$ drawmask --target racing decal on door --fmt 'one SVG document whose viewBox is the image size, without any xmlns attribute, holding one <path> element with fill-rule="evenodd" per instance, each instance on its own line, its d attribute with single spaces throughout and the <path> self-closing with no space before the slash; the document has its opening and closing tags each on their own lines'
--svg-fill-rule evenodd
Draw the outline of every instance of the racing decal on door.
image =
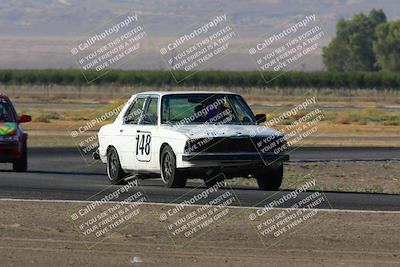
<svg viewBox="0 0 400 267">
<path fill-rule="evenodd" d="M 141 131 L 137 131 L 136 138 L 136 157 L 138 161 L 145 161 L 147 162 L 151 160 L 151 138 L 152 140 L 151 132 Z"/>
</svg>

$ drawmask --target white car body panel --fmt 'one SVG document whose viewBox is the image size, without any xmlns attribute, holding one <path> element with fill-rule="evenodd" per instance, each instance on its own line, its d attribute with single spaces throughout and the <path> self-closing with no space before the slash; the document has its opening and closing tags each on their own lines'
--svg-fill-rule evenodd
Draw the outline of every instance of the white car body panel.
<svg viewBox="0 0 400 267">
<path fill-rule="evenodd" d="M 102 162 L 106 164 L 107 158 L 107 150 L 111 145 L 117 149 L 121 164 L 122 169 L 128 172 L 141 172 L 160 173 L 160 153 L 163 144 L 168 144 L 172 149 L 176 156 L 176 162 L 177 168 L 208 167 L 235 166 L 245 165 L 249 163 L 245 161 L 236 161 L 236 162 L 220 160 L 203 160 L 200 162 L 184 161 L 181 156 L 185 154 L 185 145 L 188 140 L 198 138 L 243 136 L 250 137 L 262 137 L 267 135 L 284 136 L 280 132 L 273 129 L 257 125 L 221 125 L 217 126 L 187 125 L 177 126 L 161 124 L 161 100 L 162 96 L 171 94 L 212 93 L 235 94 L 226 92 L 195 92 L 149 92 L 137 94 L 132 96 L 123 108 L 113 123 L 101 127 L 98 134 L 99 144 L 99 155 Z M 129 107 L 137 96 L 150 95 L 159 97 L 158 106 L 158 120 L 157 125 L 128 125 L 123 123 L 123 118 Z M 150 154 L 142 155 L 143 154 L 136 155 L 138 135 L 146 136 L 151 135 Z M 139 136 L 139 140 L 143 137 Z"/>
</svg>

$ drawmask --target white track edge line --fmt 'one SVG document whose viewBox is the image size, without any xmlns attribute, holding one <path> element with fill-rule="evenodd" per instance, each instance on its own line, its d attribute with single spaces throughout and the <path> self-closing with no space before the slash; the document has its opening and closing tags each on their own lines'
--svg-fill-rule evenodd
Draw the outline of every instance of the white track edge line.
<svg viewBox="0 0 400 267">
<path fill-rule="evenodd" d="M 91 203 L 95 201 L 69 200 L 53 200 L 31 199 L 20 199 L 4 198 L 0 198 L 0 201 L 29 202 L 55 203 Z M 400 211 L 396 211 L 374 210 L 360 210 L 338 209 L 309 209 L 312 210 L 326 212 L 332 212 L 355 213 L 371 213 L 392 214 L 400 214 Z M 179 203 L 173 204 L 175 203 L 168 203 L 148 202 L 144 202 L 141 204 L 145 205 L 168 206 L 175 206 Z M 227 206 L 228 208 L 243 209 L 256 210 L 263 209 L 263 207 L 258 207 L 236 206 Z M 272 208 L 272 210 L 287 210 L 290 208 Z M 119 201 L 108 201 L 107 203 L 115 204 L 120 203 Z M 207 205 L 194 204 L 190 205 L 191 206 L 195 206 L 202 207 Z"/>
</svg>

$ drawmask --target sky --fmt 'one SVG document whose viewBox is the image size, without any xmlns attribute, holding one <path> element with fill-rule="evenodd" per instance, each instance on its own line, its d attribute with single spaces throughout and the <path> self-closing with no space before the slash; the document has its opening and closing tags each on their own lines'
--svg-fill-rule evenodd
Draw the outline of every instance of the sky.
<svg viewBox="0 0 400 267">
<path fill-rule="evenodd" d="M 327 45 L 335 33 L 335 22 L 341 18 L 351 18 L 355 13 L 368 12 L 373 8 L 383 9 L 389 20 L 397 20 L 400 16 L 400 3 L 396 0 L 367 1 L 359 0 L 329 0 L 316 1 L 294 0 L 252 0 L 248 1 L 170 0 L 161 1 L 91 0 L 1 0 L 0 8 L 0 68 L 78 68 L 82 67 L 71 53 L 72 48 L 95 33 L 99 33 L 110 27 L 127 14 L 136 14 L 139 19 L 137 25 L 141 26 L 146 35 L 142 41 L 136 55 L 120 64 L 110 65 L 114 68 L 131 69 L 168 69 L 172 66 L 167 62 L 182 51 L 202 40 L 206 35 L 198 35 L 175 50 L 169 52 L 164 58 L 159 49 L 180 37 L 207 23 L 217 16 L 227 15 L 227 22 L 223 27 L 228 26 L 233 33 L 226 50 L 211 63 L 204 64 L 198 67 L 204 69 L 235 70 L 253 70 L 261 67 L 257 62 L 258 56 L 253 57 L 248 51 L 266 39 L 301 21 L 305 16 L 316 15 L 316 22 L 309 27 L 319 26 L 324 35 L 318 41 L 318 45 L 303 58 L 290 66 L 289 69 L 312 70 L 319 70 L 324 68 L 321 57 L 321 48 Z M 292 40 L 295 36 L 289 34 L 269 48 L 256 53 L 267 53 Z M 173 64 L 177 64 L 179 60 L 174 60 Z"/>
</svg>

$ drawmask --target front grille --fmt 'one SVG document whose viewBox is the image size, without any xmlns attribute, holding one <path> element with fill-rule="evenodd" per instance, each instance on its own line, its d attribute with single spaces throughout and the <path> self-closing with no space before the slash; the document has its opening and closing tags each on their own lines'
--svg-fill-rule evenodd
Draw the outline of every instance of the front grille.
<svg viewBox="0 0 400 267">
<path fill-rule="evenodd" d="M 277 148 L 287 144 L 286 143 L 282 136 L 254 137 L 251 137 L 223 137 L 192 139 L 187 142 L 185 148 L 185 154 L 204 152 L 207 153 L 220 153 L 261 152 L 273 152 Z"/>
</svg>

